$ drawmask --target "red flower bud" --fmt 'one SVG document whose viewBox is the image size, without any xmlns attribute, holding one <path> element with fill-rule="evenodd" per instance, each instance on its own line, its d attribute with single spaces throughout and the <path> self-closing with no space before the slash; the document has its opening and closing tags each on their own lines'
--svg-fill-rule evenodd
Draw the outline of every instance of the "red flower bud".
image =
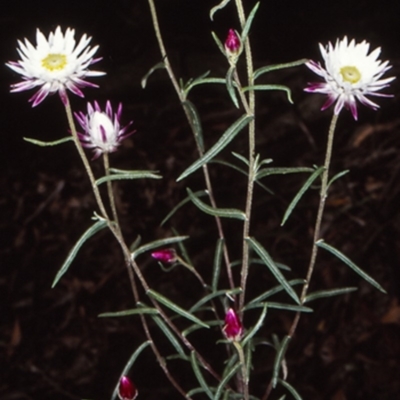
<svg viewBox="0 0 400 400">
<path fill-rule="evenodd" d="M 118 395 L 121 400 L 132 400 L 136 398 L 138 394 L 138 392 L 135 386 L 132 382 L 129 377 L 123 375 L 120 379 L 118 391 Z"/>
<path fill-rule="evenodd" d="M 223 331 L 227 339 L 233 341 L 238 341 L 241 339 L 243 332 L 243 328 L 242 324 L 235 311 L 231 308 L 227 311 L 225 318 L 225 326 L 223 327 Z"/>
<path fill-rule="evenodd" d="M 225 42 L 225 48 L 227 55 L 237 55 L 240 49 L 241 45 L 240 39 L 235 31 L 236 30 L 230 29 L 228 33 L 228 35 Z"/>
<path fill-rule="evenodd" d="M 153 252 L 151 255 L 153 258 L 159 261 L 167 263 L 173 263 L 177 260 L 177 256 L 175 250 L 171 248 L 167 249 L 163 249 L 158 251 Z"/>
</svg>

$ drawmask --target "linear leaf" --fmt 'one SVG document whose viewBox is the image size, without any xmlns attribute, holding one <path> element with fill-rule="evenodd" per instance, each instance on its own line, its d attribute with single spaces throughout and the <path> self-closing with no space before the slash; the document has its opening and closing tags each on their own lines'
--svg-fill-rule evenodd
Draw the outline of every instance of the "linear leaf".
<svg viewBox="0 0 400 400">
<path fill-rule="evenodd" d="M 239 368 L 240 368 L 241 364 L 239 361 L 234 367 L 230 369 L 229 373 L 224 376 L 221 380 L 218 386 L 214 396 L 213 400 L 219 400 L 225 386 L 229 381 L 235 374 Z"/>
<path fill-rule="evenodd" d="M 202 127 L 200 118 L 197 110 L 194 104 L 188 100 L 185 101 L 181 103 L 185 109 L 190 117 L 190 122 L 193 129 L 194 134 L 195 138 L 197 144 L 201 150 L 202 153 L 204 153 L 204 144 Z"/>
<path fill-rule="evenodd" d="M 309 61 L 308 59 L 302 59 L 292 62 L 272 65 L 264 67 L 257 69 L 254 73 L 254 80 L 255 80 L 260 76 L 265 73 L 275 70 L 278 70 L 293 67 L 302 65 Z"/>
<path fill-rule="evenodd" d="M 82 246 L 87 240 L 99 231 L 107 226 L 107 221 L 100 219 L 88 229 L 84 233 L 78 240 L 74 246 L 69 253 L 67 257 L 62 266 L 57 273 L 55 278 L 52 284 L 53 289 L 57 283 L 66 272 Z"/>
<path fill-rule="evenodd" d="M 345 175 L 349 172 L 349 170 L 346 170 L 342 171 L 333 176 L 328 183 L 326 191 L 327 190 L 328 190 L 332 183 L 338 179 Z"/>
<path fill-rule="evenodd" d="M 232 218 L 242 220 L 246 220 L 246 216 L 244 212 L 236 209 L 230 209 L 214 208 L 210 206 L 203 202 L 195 196 L 191 190 L 187 188 L 187 192 L 190 198 L 194 205 L 196 205 L 199 209 L 205 213 L 210 215 L 215 216 L 226 218 Z"/>
<path fill-rule="evenodd" d="M 323 171 L 324 169 L 323 167 L 319 167 L 307 180 L 299 191 L 289 205 L 285 213 L 281 223 L 281 226 L 283 226 L 289 217 L 291 213 L 303 195 L 317 178 Z"/>
<path fill-rule="evenodd" d="M 189 196 L 187 197 L 176 205 L 171 211 L 162 221 L 160 224 L 160 226 L 162 226 L 175 214 L 177 210 L 187 203 L 191 201 L 190 197 Z M 202 190 L 192 193 L 197 197 L 202 197 L 208 195 L 208 191 L 206 190 Z"/>
<path fill-rule="evenodd" d="M 256 13 L 259 7 L 260 3 L 261 2 L 257 2 L 251 11 L 244 25 L 243 30 L 241 37 L 242 44 L 243 43 L 244 43 L 247 38 L 252 23 Z"/>
<path fill-rule="evenodd" d="M 284 289 L 282 285 L 279 285 L 263 293 L 252 300 L 244 307 L 244 310 L 258 306 L 262 301 L 275 294 L 280 292 Z M 305 284 L 305 280 L 301 279 L 296 279 L 288 281 L 288 284 L 292 286 L 301 284 Z"/>
<path fill-rule="evenodd" d="M 149 307 L 144 307 L 142 308 L 137 308 L 114 312 L 108 312 L 99 314 L 98 317 L 117 317 L 134 315 L 141 314 L 148 314 L 152 315 L 157 314 L 159 313 L 157 309 Z"/>
<path fill-rule="evenodd" d="M 202 326 L 202 327 L 209 328 L 209 326 L 199 319 L 187 311 L 183 309 L 174 303 L 170 300 L 155 291 L 150 289 L 147 292 L 148 295 L 176 313 L 189 320 Z"/>
<path fill-rule="evenodd" d="M 239 108 L 239 105 L 235 90 L 235 87 L 233 79 L 233 74 L 235 71 L 236 66 L 231 66 L 228 70 L 226 76 L 226 85 L 227 89 L 232 101 L 236 107 L 237 108 Z"/>
<path fill-rule="evenodd" d="M 156 316 L 152 316 L 152 318 L 166 337 L 170 342 L 180 356 L 180 357 L 184 359 L 188 359 L 182 347 L 172 331 L 169 328 L 160 317 Z"/>
<path fill-rule="evenodd" d="M 201 167 L 214 157 L 227 146 L 240 131 L 254 118 L 253 116 L 243 115 L 229 127 L 213 147 L 210 149 L 200 158 L 189 167 L 178 177 L 177 181 L 179 181 L 186 177 Z"/>
<path fill-rule="evenodd" d="M 196 324 L 189 326 L 189 327 L 182 331 L 182 336 L 185 337 L 186 337 L 191 333 L 202 328 L 197 324 Z M 204 322 L 206 322 L 208 326 L 222 326 L 224 322 L 220 320 L 221 321 L 213 320 L 208 321 L 208 320 Z"/>
<path fill-rule="evenodd" d="M 146 347 L 150 345 L 151 341 L 147 341 L 137 348 L 128 361 L 120 375 L 120 376 L 124 376 L 128 375 L 129 372 L 134 363 L 140 354 Z M 118 382 L 113 392 L 111 399 L 112 400 L 116 399 L 118 392 L 119 386 L 119 382 Z"/>
<path fill-rule="evenodd" d="M 266 176 L 272 175 L 283 174 L 299 173 L 308 172 L 312 172 L 315 170 L 314 169 L 306 167 L 287 168 L 283 167 L 277 167 L 275 168 L 264 168 L 258 171 L 256 177 L 258 179 L 260 179 Z"/>
<path fill-rule="evenodd" d="M 354 263 L 345 255 L 335 248 L 326 243 L 321 239 L 315 243 L 316 245 L 328 251 L 339 259 L 343 262 L 354 271 L 370 284 L 382 292 L 387 293 L 381 285 Z"/>
<path fill-rule="evenodd" d="M 220 290 L 209 294 L 205 296 L 201 299 L 194 305 L 190 308 L 189 312 L 193 313 L 197 311 L 201 306 L 210 300 L 216 297 L 221 296 L 230 296 L 238 294 L 242 292 L 242 288 L 233 288 L 235 289 L 230 289 Z"/>
<path fill-rule="evenodd" d="M 191 353 L 191 363 L 193 371 L 200 385 L 203 389 L 210 399 L 213 399 L 213 394 L 210 388 L 206 382 L 200 369 L 195 352 L 193 350 Z"/>
<path fill-rule="evenodd" d="M 71 141 L 73 141 L 73 137 L 72 136 L 68 136 L 58 140 L 49 142 L 41 141 L 36 139 L 24 137 L 23 140 L 26 140 L 24 141 L 43 147 L 54 146 L 65 143 Z"/>
<path fill-rule="evenodd" d="M 305 299 L 305 303 L 321 298 L 331 297 L 339 295 L 345 294 L 356 291 L 359 289 L 356 287 L 345 287 L 347 288 L 342 288 L 327 290 L 316 291 L 307 295 Z"/>
<path fill-rule="evenodd" d="M 148 78 L 153 74 L 153 72 L 157 70 L 158 69 L 165 68 L 165 63 L 163 62 L 159 62 L 150 69 L 141 80 L 141 85 L 143 89 L 146 87 Z"/>
<path fill-rule="evenodd" d="M 212 283 L 212 291 L 214 292 L 216 291 L 218 287 L 218 283 L 220 275 L 221 265 L 222 254 L 223 254 L 224 239 L 220 238 L 217 242 L 214 258 L 213 268 Z"/>
<path fill-rule="evenodd" d="M 249 86 L 242 88 L 243 92 L 249 91 L 253 91 L 257 90 L 264 91 L 277 90 L 286 92 L 288 100 L 293 105 L 293 101 L 291 97 L 291 91 L 287 86 L 275 84 L 265 84 L 263 85 L 257 85 Z"/>
<path fill-rule="evenodd" d="M 230 1 L 231 0 L 222 0 L 218 5 L 211 8 L 210 13 L 210 17 L 211 21 L 213 21 L 213 17 L 215 13 L 216 12 L 224 8 Z"/>
<path fill-rule="evenodd" d="M 162 179 L 162 176 L 158 175 L 155 173 L 151 171 L 128 171 L 130 172 L 123 173 L 113 174 L 102 177 L 96 180 L 95 183 L 97 186 L 105 182 L 117 180 L 122 180 L 143 179 L 147 178 L 154 179 Z"/>
<path fill-rule="evenodd" d="M 233 153 L 231 154 L 240 160 L 246 165 L 249 166 L 249 162 L 248 159 L 247 159 L 243 156 L 235 152 L 231 152 Z"/>
<path fill-rule="evenodd" d="M 189 238 L 189 236 L 176 236 L 178 237 L 174 237 L 157 240 L 149 243 L 140 247 L 133 252 L 131 253 L 132 259 L 134 259 L 139 255 L 152 249 L 164 246 L 178 242 L 185 240 Z"/>
<path fill-rule="evenodd" d="M 302 398 L 298 392 L 296 391 L 294 387 L 287 382 L 283 380 L 280 378 L 278 378 L 278 383 L 279 383 L 289 391 L 293 396 L 295 400 L 302 400 Z"/>
<path fill-rule="evenodd" d="M 254 327 L 250 329 L 250 330 L 246 335 L 241 342 L 242 347 L 244 347 L 249 340 L 254 336 L 261 327 L 264 321 L 265 317 L 267 313 L 267 305 L 265 304 L 258 320 Z"/>
<path fill-rule="evenodd" d="M 197 79 L 192 82 L 185 87 L 185 96 L 187 96 L 189 94 L 190 90 L 196 86 L 204 84 L 226 84 L 226 79 L 224 78 L 208 77 L 210 78 Z"/>
<path fill-rule="evenodd" d="M 260 243 L 253 238 L 246 238 L 248 242 L 258 255 L 264 262 L 274 276 L 296 303 L 300 304 L 300 301 L 296 293 L 280 271 L 268 253 L 263 247 Z"/>
<path fill-rule="evenodd" d="M 213 38 L 219 49 L 224 56 L 226 56 L 226 52 L 223 45 L 216 34 L 212 31 L 211 33 Z"/>
<path fill-rule="evenodd" d="M 285 336 L 281 343 L 280 344 L 276 354 L 274 362 L 273 371 L 272 382 L 273 388 L 275 388 L 277 383 L 278 378 L 280 369 L 282 364 L 282 360 L 284 359 L 287 348 L 290 340 L 290 336 Z"/>
<path fill-rule="evenodd" d="M 245 307 L 245 311 L 246 310 L 263 307 L 266 304 L 267 308 L 278 309 L 297 312 L 313 312 L 313 309 L 300 305 L 293 305 L 284 303 L 272 302 L 264 302 L 255 304 L 248 305 Z"/>
</svg>

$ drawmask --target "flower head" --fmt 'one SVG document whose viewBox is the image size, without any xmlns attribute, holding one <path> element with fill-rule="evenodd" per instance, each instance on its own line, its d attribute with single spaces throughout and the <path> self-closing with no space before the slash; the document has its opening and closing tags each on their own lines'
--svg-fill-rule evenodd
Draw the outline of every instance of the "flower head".
<svg viewBox="0 0 400 400">
<path fill-rule="evenodd" d="M 50 94 L 58 92 L 65 105 L 67 101 L 66 89 L 81 97 L 85 97 L 79 88 L 88 87 L 99 87 L 83 79 L 87 77 L 100 76 L 106 73 L 98 71 L 89 71 L 87 67 L 102 59 L 93 57 L 99 46 L 91 48 L 88 45 L 92 39 L 85 34 L 82 36 L 77 46 L 74 38 L 75 30 L 70 28 L 63 34 L 59 26 L 55 31 L 49 33 L 48 40 L 38 28 L 36 34 L 36 48 L 25 38 L 24 42 L 18 41 L 19 46 L 17 50 L 22 60 L 9 62 L 5 64 L 14 71 L 22 75 L 22 82 L 11 85 L 11 92 L 19 92 L 37 87 L 41 87 L 29 100 L 34 108 Z"/>
<path fill-rule="evenodd" d="M 231 308 L 226 312 L 225 320 L 225 324 L 223 328 L 223 331 L 227 339 L 233 341 L 238 341 L 241 339 L 243 332 L 243 327 L 241 322 L 235 311 Z"/>
<path fill-rule="evenodd" d="M 135 386 L 132 382 L 129 377 L 123 375 L 120 379 L 118 390 L 118 395 L 121 400 L 132 400 L 136 398 L 138 394 L 138 392 Z"/>
<path fill-rule="evenodd" d="M 235 30 L 231 29 L 229 29 L 228 35 L 226 39 L 224 44 L 227 55 L 237 55 L 239 52 L 241 47 L 241 43 L 240 39 Z"/>
<path fill-rule="evenodd" d="M 380 106 L 366 97 L 367 95 L 372 96 L 391 97 L 391 95 L 376 93 L 386 87 L 395 77 L 380 79 L 385 72 L 391 68 L 388 61 L 383 62 L 378 59 L 381 51 L 380 46 L 368 54 L 370 46 L 365 40 L 360 43 L 356 43 L 354 39 L 349 42 L 346 36 L 341 40 L 337 40 L 334 47 L 329 41 L 328 46 L 324 47 L 320 44 L 320 50 L 325 63 L 325 68 L 322 67 L 320 63 L 310 60 L 306 65 L 314 72 L 325 80 L 325 82 L 313 83 L 309 83 L 309 87 L 305 89 L 308 92 L 328 94 L 328 99 L 321 109 L 324 110 L 336 102 L 334 112 L 337 116 L 344 107 L 350 110 L 356 121 L 358 116 L 357 110 L 356 99 L 361 103 L 375 110 Z"/>
<path fill-rule="evenodd" d="M 126 132 L 133 121 L 129 122 L 125 127 L 121 128 L 120 121 L 122 110 L 122 104 L 120 102 L 116 113 L 114 113 L 110 102 L 108 100 L 104 111 L 102 111 L 98 103 L 95 100 L 94 105 L 88 102 L 87 105 L 87 114 L 82 113 L 84 112 L 75 113 L 75 117 L 83 129 L 83 133 L 78 132 L 78 136 L 83 146 L 85 147 L 94 149 L 94 159 L 98 157 L 103 153 L 107 153 L 114 152 L 118 147 L 122 140 L 134 133 L 134 131 Z"/>
<path fill-rule="evenodd" d="M 152 257 L 158 261 L 164 262 L 167 263 L 173 263 L 178 260 L 177 259 L 176 251 L 175 250 L 171 248 L 166 248 L 168 249 L 164 249 L 156 251 L 152 253 L 151 254 Z"/>
</svg>

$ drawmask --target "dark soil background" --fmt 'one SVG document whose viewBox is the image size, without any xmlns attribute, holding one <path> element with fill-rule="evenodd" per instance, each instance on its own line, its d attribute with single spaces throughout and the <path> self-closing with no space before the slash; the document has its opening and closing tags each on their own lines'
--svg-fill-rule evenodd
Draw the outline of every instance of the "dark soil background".
<svg viewBox="0 0 400 400">
<path fill-rule="evenodd" d="M 119 0 L 108 2 L 72 0 L 68 2 L 32 1 L 1 2 L 0 11 L 1 74 L 0 79 L 2 120 L 0 140 L 0 400 L 109 399 L 120 373 L 132 353 L 145 339 L 138 317 L 101 319 L 97 314 L 134 307 L 127 275 L 117 243 L 104 231 L 86 243 L 66 275 L 53 290 L 51 283 L 71 247 L 89 225 L 95 206 L 81 163 L 71 144 L 43 149 L 22 141 L 24 136 L 50 141 L 66 136 L 67 122 L 58 96 L 50 97 L 34 110 L 26 101 L 33 93 L 9 94 L 9 85 L 21 79 L 3 65 L 7 60 L 17 60 L 16 40 L 26 37 L 33 43 L 37 26 L 46 34 L 58 26 L 76 28 L 78 38 L 86 31 L 100 47 L 98 54 L 105 58 L 95 68 L 108 72 L 106 77 L 93 79 L 101 88 L 86 90 L 87 100 L 123 102 L 125 123 L 133 118 L 136 131 L 111 158 L 112 165 L 122 168 L 159 170 L 164 179 L 159 181 L 142 180 L 117 184 L 117 199 L 123 230 L 129 243 L 141 234 L 143 243 L 173 235 L 172 228 L 191 237 L 187 244 L 193 263 L 209 281 L 216 237 L 214 221 L 189 205 L 162 228 L 159 221 L 185 196 L 185 186 L 197 191 L 205 187 L 199 172 L 178 185 L 176 178 L 197 156 L 188 125 L 165 72 L 157 71 L 144 91 L 139 84 L 143 75 L 160 60 L 146 0 Z M 324 239 L 345 253 L 386 288 L 387 296 L 377 291 L 334 258 L 321 251 L 311 290 L 357 286 L 358 292 L 313 303 L 314 313 L 304 315 L 287 356 L 289 379 L 305 400 L 395 400 L 400 398 L 400 187 L 400 149 L 399 84 L 397 79 L 388 91 L 396 95 L 391 99 L 378 99 L 382 108 L 375 112 L 361 107 L 359 121 L 355 123 L 347 110 L 340 117 L 334 149 L 333 174 L 347 168 L 351 171 L 331 187 L 323 228 Z M 371 42 L 371 48 L 382 47 L 382 59 L 394 65 L 389 75 L 400 75 L 400 2 L 340 1 L 334 2 L 286 2 L 262 1 L 251 32 L 256 67 L 305 57 L 320 59 L 318 44 L 346 36 Z M 304 66 L 267 75 L 262 82 L 286 84 L 292 89 L 295 104 L 291 106 L 280 92 L 258 94 L 257 149 L 262 158 L 273 158 L 275 166 L 311 166 L 322 162 L 331 109 L 320 113 L 323 97 L 302 92 L 308 80 L 317 79 Z M 212 23 L 207 13 L 217 2 L 206 0 L 166 0 L 157 2 L 166 45 L 176 74 L 186 80 L 210 69 L 212 76 L 225 76 L 227 64 L 210 37 L 213 29 L 223 40 L 229 28 L 239 26 L 232 5 L 216 14 Z M 318 198 L 316 189 L 307 193 L 285 227 L 280 228 L 281 215 L 305 179 L 302 175 L 263 179 L 274 195 L 257 188 L 251 232 L 270 252 L 275 259 L 292 267 L 289 278 L 303 277 L 307 265 Z M 194 89 L 191 96 L 203 119 L 206 145 L 210 146 L 239 115 L 221 86 Z M 140 263 L 152 287 L 188 309 L 202 293 L 199 283 L 181 267 L 165 274 L 150 257 L 142 256 Z M 139 388 L 141 399 L 179 399 L 179 395 L 170 388 L 149 351 L 145 350 L 129 373 Z M 244 177 L 224 167 L 212 165 L 210 169 L 220 207 L 244 207 Z M 262 345 L 257 352 L 251 391 L 261 396 L 270 378 L 273 350 Z M 270 339 L 273 332 L 284 337 L 294 313 L 270 310 L 261 333 Z M 255 265 L 250 275 L 249 300 L 276 284 L 266 269 Z M 192 338 L 210 360 L 219 361 L 222 345 L 206 346 L 221 337 L 219 329 Z M 233 259 L 240 257 L 240 223 L 224 220 Z M 185 363 L 169 362 L 186 389 L 196 385 Z M 238 135 L 230 149 L 246 155 L 246 135 Z M 172 352 L 162 335 L 155 333 L 156 342 L 165 349 L 165 356 Z M 74 97 L 72 101 L 74 109 L 85 109 L 85 101 Z M 93 161 L 96 175 L 102 174 L 101 161 Z M 250 314 L 244 325 L 249 328 L 257 315 Z M 232 163 L 235 159 L 226 150 L 221 156 Z M 278 390 L 270 398 L 277 399 L 284 393 Z M 248 12 L 255 2 L 246 1 Z"/>
</svg>

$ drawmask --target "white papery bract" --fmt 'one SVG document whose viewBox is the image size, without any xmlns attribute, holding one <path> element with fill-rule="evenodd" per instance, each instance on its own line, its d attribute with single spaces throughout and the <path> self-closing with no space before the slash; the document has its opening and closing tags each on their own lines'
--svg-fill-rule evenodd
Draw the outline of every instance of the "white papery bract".
<svg viewBox="0 0 400 400">
<path fill-rule="evenodd" d="M 121 127 L 120 121 L 122 112 L 122 103 L 119 103 L 116 114 L 113 110 L 110 101 L 107 101 L 105 111 L 102 111 L 98 103 L 95 100 L 94 105 L 88 102 L 87 105 L 87 112 L 86 114 L 82 112 L 75 113 L 75 117 L 83 129 L 83 133 L 77 132 L 80 141 L 83 147 L 94 149 L 94 159 L 98 157 L 103 153 L 108 153 L 116 151 L 122 140 L 123 140 L 135 132 L 133 131 L 128 132 L 128 128 L 132 125 L 132 121 L 128 123 L 125 127 Z"/>
<path fill-rule="evenodd" d="M 372 96 L 391 97 L 391 95 L 379 93 L 377 92 L 386 87 L 395 77 L 380 79 L 384 73 L 390 69 L 389 61 L 381 62 L 378 58 L 381 51 L 380 46 L 368 54 L 370 46 L 365 40 L 360 43 L 356 43 L 354 39 L 349 42 L 346 36 L 341 40 L 337 40 L 334 47 L 330 42 L 325 48 L 321 43 L 319 46 L 325 64 L 325 68 L 318 62 L 310 60 L 306 65 L 314 72 L 323 78 L 325 82 L 309 83 L 305 91 L 310 92 L 327 94 L 328 98 L 321 110 L 324 110 L 336 102 L 334 110 L 335 115 L 339 114 L 343 107 L 350 110 L 355 120 L 358 118 L 356 99 L 361 103 L 375 110 L 380 106 L 365 96 Z"/>
<path fill-rule="evenodd" d="M 91 48 L 88 46 L 92 38 L 84 34 L 77 45 L 74 38 L 75 30 L 70 28 L 63 34 L 59 26 L 55 31 L 50 33 L 48 40 L 38 28 L 36 34 L 36 48 L 25 38 L 24 42 L 18 41 L 19 46 L 17 50 L 21 59 L 17 61 L 9 61 L 6 65 L 16 72 L 22 75 L 24 81 L 11 85 L 11 92 L 19 92 L 41 86 L 39 90 L 29 99 L 34 108 L 50 94 L 58 92 L 64 104 L 68 103 L 66 89 L 81 97 L 85 97 L 79 88 L 88 87 L 98 87 L 98 85 L 88 82 L 84 78 L 104 75 L 104 72 L 87 70 L 89 66 L 102 59 L 93 57 L 99 46 Z"/>
</svg>

